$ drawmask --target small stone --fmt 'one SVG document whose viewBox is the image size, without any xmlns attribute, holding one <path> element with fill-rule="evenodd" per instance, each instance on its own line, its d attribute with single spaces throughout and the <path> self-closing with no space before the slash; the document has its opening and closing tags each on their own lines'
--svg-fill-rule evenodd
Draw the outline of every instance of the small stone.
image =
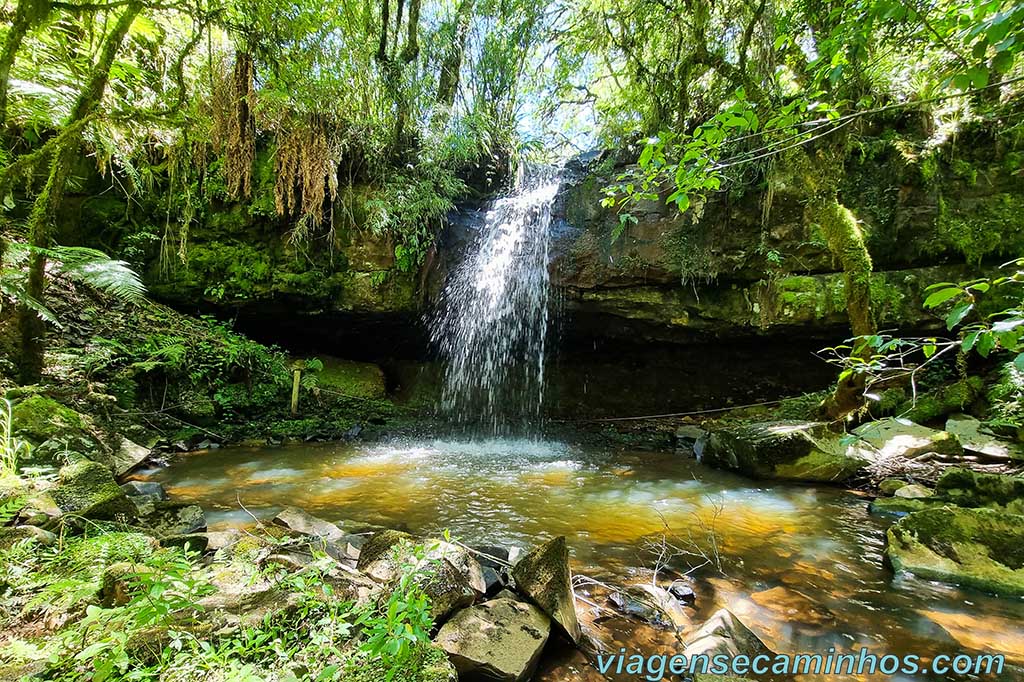
<svg viewBox="0 0 1024 682">
<path fill-rule="evenodd" d="M 120 486 L 122 490 L 130 497 L 137 496 L 150 496 L 155 497 L 161 501 L 165 501 L 169 498 L 162 484 L 158 482 L 144 481 L 128 481 Z"/>
<path fill-rule="evenodd" d="M 894 494 L 894 497 L 905 499 L 922 499 L 932 497 L 935 492 L 931 489 L 919 484 L 909 484 L 899 488 Z"/>
<path fill-rule="evenodd" d="M 891 478 L 880 481 L 878 488 L 880 492 L 884 495 L 890 496 L 895 494 L 897 490 L 909 484 L 905 481 Z"/>
</svg>

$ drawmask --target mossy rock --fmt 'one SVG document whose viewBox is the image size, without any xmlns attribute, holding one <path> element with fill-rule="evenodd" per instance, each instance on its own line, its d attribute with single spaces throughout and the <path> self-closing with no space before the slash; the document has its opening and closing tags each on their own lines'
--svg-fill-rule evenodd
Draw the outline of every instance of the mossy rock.
<svg viewBox="0 0 1024 682">
<path fill-rule="evenodd" d="M 87 460 L 81 460 L 61 468 L 59 484 L 50 491 L 53 499 L 64 512 L 94 520 L 113 520 L 121 518 L 132 518 L 136 509 L 115 481 L 109 469 L 100 463 Z"/>
<path fill-rule="evenodd" d="M 896 497 L 877 498 L 869 504 L 869 512 L 877 515 L 901 517 L 911 513 L 928 509 L 946 504 L 937 498 L 922 498 L 912 499 Z"/>
<path fill-rule="evenodd" d="M 887 556 L 897 572 L 906 571 L 925 579 L 954 583 L 1001 595 L 1014 596 L 1024 595 L 1024 516 L 990 509 L 968 509 L 946 506 L 912 513 L 901 519 L 887 531 Z"/>
<path fill-rule="evenodd" d="M 774 479 L 831 482 L 840 482 L 849 478 L 867 464 L 866 460 L 851 453 L 839 434 L 832 433 L 824 423 L 793 421 L 779 421 L 748 424 L 722 429 L 711 434 L 703 451 L 701 461 L 715 467 L 735 470 L 752 477 Z"/>
<path fill-rule="evenodd" d="M 336 392 L 345 397 L 380 399 L 386 397 L 386 388 L 384 372 L 376 365 L 330 357 L 322 356 L 323 369 L 316 375 L 318 386 L 322 388 L 327 392 Z M 328 393 L 327 398 L 333 397 Z"/>
<path fill-rule="evenodd" d="M 981 473 L 962 468 L 953 468 L 944 472 L 936 484 L 936 492 L 938 496 L 958 506 L 971 508 L 986 507 L 1002 509 L 1015 514 L 1024 515 L 1024 477 L 998 474 Z"/>
<path fill-rule="evenodd" d="M 898 479 L 889 478 L 881 481 L 878 487 L 880 492 L 884 495 L 891 496 L 898 490 L 903 487 L 909 485 L 908 482 Z"/>
<path fill-rule="evenodd" d="M 901 417 L 916 423 L 930 422 L 964 410 L 978 399 L 982 392 L 984 383 L 981 377 L 972 376 L 961 381 L 943 386 L 918 396 L 916 401 L 906 403 L 896 410 Z"/>
<path fill-rule="evenodd" d="M 82 435 L 87 425 L 80 414 L 48 397 L 40 395 L 34 395 L 17 402 L 13 408 L 13 427 L 16 435 L 38 445 L 52 438 L 64 438 Z"/>
</svg>

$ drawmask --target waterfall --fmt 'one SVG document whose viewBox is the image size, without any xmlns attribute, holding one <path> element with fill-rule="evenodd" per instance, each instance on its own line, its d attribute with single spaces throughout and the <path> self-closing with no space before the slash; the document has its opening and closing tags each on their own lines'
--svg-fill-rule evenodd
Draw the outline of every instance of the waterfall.
<svg viewBox="0 0 1024 682">
<path fill-rule="evenodd" d="M 445 364 L 440 408 L 443 415 L 454 422 L 481 427 L 495 435 L 520 430 L 535 431 L 540 419 L 544 396 L 545 351 L 551 305 L 549 263 L 551 208 L 561 179 L 558 172 L 549 169 L 530 172 L 513 194 L 495 201 L 483 215 L 478 235 L 460 265 L 448 276 L 436 315 L 431 322 L 431 339 Z"/>
</svg>

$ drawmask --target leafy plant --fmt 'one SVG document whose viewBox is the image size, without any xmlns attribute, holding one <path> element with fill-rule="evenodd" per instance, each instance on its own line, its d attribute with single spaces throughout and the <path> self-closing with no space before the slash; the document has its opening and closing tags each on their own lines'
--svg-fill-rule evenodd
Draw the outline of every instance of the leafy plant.
<svg viewBox="0 0 1024 682">
<path fill-rule="evenodd" d="M 0 402 L 0 474 L 17 475 L 21 458 L 27 458 L 31 451 L 31 445 L 27 442 L 13 436 L 13 403 L 4 397 Z"/>
</svg>

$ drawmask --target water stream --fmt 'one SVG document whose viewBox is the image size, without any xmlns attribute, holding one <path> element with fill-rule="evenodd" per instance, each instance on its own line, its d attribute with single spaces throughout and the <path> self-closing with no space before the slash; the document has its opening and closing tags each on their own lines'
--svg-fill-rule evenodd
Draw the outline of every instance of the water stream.
<svg viewBox="0 0 1024 682">
<path fill-rule="evenodd" d="M 512 543 L 527 547 L 556 534 L 568 537 L 576 571 L 613 583 L 647 580 L 655 559 L 644 543 L 668 530 L 675 537 L 701 536 L 710 525 L 717 536 L 722 570 L 706 568 L 697 573 L 694 624 L 699 624 L 719 607 L 727 606 L 777 651 L 795 653 L 866 647 L 876 653 L 936 655 L 961 651 L 1007 652 L 1018 665 L 1024 665 L 1024 603 L 910 578 L 894 577 L 883 561 L 885 530 L 892 521 L 868 515 L 865 498 L 834 488 L 761 483 L 701 466 L 673 452 L 614 452 L 547 442 L 504 439 L 473 442 L 433 441 L 371 445 L 325 444 L 262 448 L 234 448 L 183 457 L 171 466 L 145 474 L 163 483 L 174 499 L 202 504 L 213 529 L 252 523 L 237 501 L 259 517 L 268 518 L 285 505 L 296 505 L 329 520 L 353 519 L 428 534 L 447 530 L 466 543 Z M 602 632 L 617 632 L 615 645 L 676 653 L 679 645 L 672 635 L 623 623 L 603 623 Z M 546 680 L 582 679 L 561 668 L 540 678 Z M 999 680 L 1024 679 L 1020 668 Z M 682 559 L 672 568 L 686 570 Z"/>
<path fill-rule="evenodd" d="M 483 214 L 478 235 L 461 264 L 450 274 L 431 325 L 431 339 L 445 365 L 440 411 L 445 418 L 461 424 L 476 424 L 488 433 L 532 432 L 543 412 L 546 344 L 551 306 L 549 265 L 551 206 L 559 186 L 559 174 L 551 169 L 534 169 L 521 182 L 518 191 L 493 203 Z"/>
</svg>

